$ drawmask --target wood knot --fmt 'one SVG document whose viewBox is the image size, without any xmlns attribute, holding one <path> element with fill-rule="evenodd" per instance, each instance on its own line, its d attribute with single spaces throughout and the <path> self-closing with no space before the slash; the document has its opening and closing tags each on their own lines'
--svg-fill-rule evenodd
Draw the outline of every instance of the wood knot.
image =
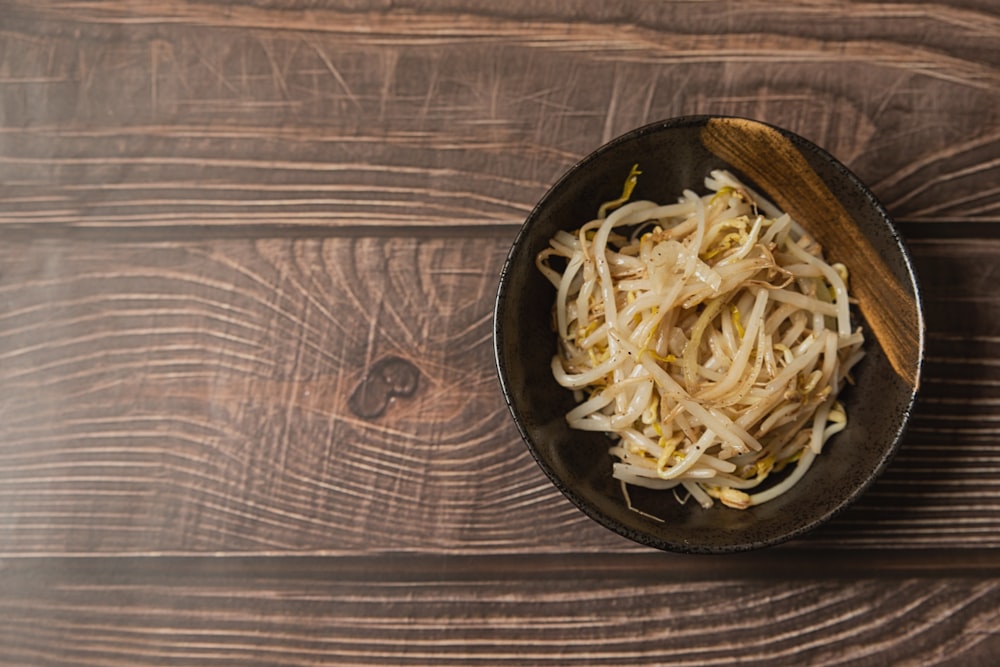
<svg viewBox="0 0 1000 667">
<path fill-rule="evenodd" d="M 361 418 L 372 419 L 379 417 L 385 412 L 394 397 L 408 397 L 414 394 L 418 385 L 419 371 L 413 363 L 399 357 L 392 356 L 381 359 L 373 364 L 364 378 L 355 389 L 348 401 L 348 406 L 353 413 Z"/>
</svg>

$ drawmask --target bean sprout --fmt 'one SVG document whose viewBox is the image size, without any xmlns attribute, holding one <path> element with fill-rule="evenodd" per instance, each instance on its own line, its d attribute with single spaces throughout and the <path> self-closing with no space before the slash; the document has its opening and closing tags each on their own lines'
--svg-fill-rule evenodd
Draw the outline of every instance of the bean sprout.
<svg viewBox="0 0 1000 667">
<path fill-rule="evenodd" d="M 606 432 L 611 438 L 612 472 L 632 508 L 627 486 L 669 490 L 679 499 L 690 497 L 707 509 L 716 501 L 741 510 L 777 498 L 801 480 L 830 437 L 845 427 L 847 418 L 838 395 L 863 354 L 861 329 L 852 326 L 846 266 L 827 263 L 818 244 L 791 218 L 724 170 L 713 171 L 705 181 L 707 195 L 685 190 L 674 205 L 629 199 L 641 173 L 635 166 L 628 176 L 622 196 L 601 206 L 596 217 L 572 232 L 558 232 L 536 259 L 537 267 L 556 289 L 553 319 L 559 348 L 552 361 L 553 376 L 560 385 L 576 392 L 578 405 L 566 415 L 571 428 Z M 783 478 L 776 473 L 794 466 Z"/>
</svg>

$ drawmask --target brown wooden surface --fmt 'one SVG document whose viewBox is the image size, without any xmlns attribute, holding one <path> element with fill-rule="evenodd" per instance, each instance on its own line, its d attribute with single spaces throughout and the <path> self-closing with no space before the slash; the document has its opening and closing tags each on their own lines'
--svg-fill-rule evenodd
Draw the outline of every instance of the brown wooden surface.
<svg viewBox="0 0 1000 667">
<path fill-rule="evenodd" d="M 0 663 L 33 665 L 236 664 L 727 664 L 994 665 L 1000 658 L 1000 11 L 991 0 L 908 3 L 633 2 L 424 0 L 254 3 L 0 0 Z M 830 150 L 870 185 L 896 218 L 916 263 L 927 313 L 927 353 L 918 408 L 900 453 L 886 474 L 854 508 L 809 536 L 769 551 L 725 558 L 686 557 L 649 551 L 608 532 L 579 513 L 549 484 L 521 444 L 498 391 L 490 342 L 492 302 L 500 265 L 524 215 L 565 168 L 607 139 L 648 121 L 689 113 L 743 114 L 793 130 Z"/>
</svg>

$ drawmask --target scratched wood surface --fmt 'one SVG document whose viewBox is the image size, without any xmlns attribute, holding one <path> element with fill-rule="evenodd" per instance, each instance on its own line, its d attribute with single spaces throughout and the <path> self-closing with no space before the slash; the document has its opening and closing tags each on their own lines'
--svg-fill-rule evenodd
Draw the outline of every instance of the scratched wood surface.
<svg viewBox="0 0 1000 667">
<path fill-rule="evenodd" d="M 994 665 L 1000 657 L 1000 274 L 1000 10 L 989 0 L 914 3 L 616 2 L 423 0 L 254 3 L 0 0 L 0 622 L 0 662 L 7 664 L 727 664 Z M 721 559 L 651 553 L 588 521 L 547 482 L 518 439 L 499 394 L 490 345 L 492 299 L 501 263 L 523 216 L 565 168 L 607 139 L 649 121 L 688 113 L 742 114 L 789 128 L 827 148 L 869 184 L 897 219 L 917 265 L 927 317 L 927 354 L 918 408 L 901 451 L 886 474 L 855 507 L 811 535 L 770 551 Z"/>
</svg>

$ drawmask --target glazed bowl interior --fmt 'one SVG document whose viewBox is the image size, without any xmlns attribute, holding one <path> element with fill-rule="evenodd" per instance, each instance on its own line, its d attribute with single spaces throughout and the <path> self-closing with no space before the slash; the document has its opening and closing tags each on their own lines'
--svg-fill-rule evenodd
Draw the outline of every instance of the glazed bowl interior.
<svg viewBox="0 0 1000 667">
<path fill-rule="evenodd" d="M 889 463 L 904 432 L 917 390 L 923 346 L 923 327 L 917 285 L 907 251 L 883 207 L 853 174 L 826 152 L 793 133 L 751 120 L 702 116 L 673 119 L 634 130 L 596 150 L 562 177 L 533 209 L 516 238 L 502 272 L 494 316 L 495 356 L 503 393 L 522 437 L 544 473 L 578 508 L 606 527 L 637 542 L 661 549 L 692 553 L 717 553 L 743 551 L 779 543 L 821 525 L 856 499 Z M 855 383 L 840 394 L 848 416 L 848 428 L 833 437 L 802 481 L 778 499 L 740 511 L 720 506 L 705 510 L 692 501 L 681 506 L 671 492 L 630 488 L 633 505 L 663 521 L 656 521 L 628 508 L 618 481 L 612 478 L 611 440 L 602 433 L 572 430 L 564 417 L 575 404 L 571 392 L 556 384 L 549 367 L 557 346 L 550 320 L 555 291 L 534 266 L 535 258 L 558 229 L 573 230 L 592 218 L 601 203 L 620 196 L 623 181 L 635 163 L 643 171 L 632 197 L 665 203 L 675 201 L 684 189 L 705 193 L 704 178 L 714 169 L 726 169 L 789 212 L 823 244 L 828 261 L 842 261 L 851 268 L 852 291 L 860 303 L 853 316 L 866 333 L 865 357 L 853 372 Z"/>
</svg>

